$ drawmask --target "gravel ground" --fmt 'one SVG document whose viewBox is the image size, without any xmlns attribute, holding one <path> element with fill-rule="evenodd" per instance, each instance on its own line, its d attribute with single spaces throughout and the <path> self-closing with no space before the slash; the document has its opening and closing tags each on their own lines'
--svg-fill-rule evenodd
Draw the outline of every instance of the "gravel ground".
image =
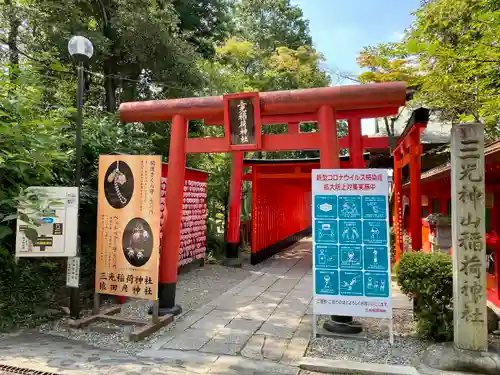
<svg viewBox="0 0 500 375">
<path fill-rule="evenodd" d="M 366 318 L 355 318 L 363 324 L 364 330 L 362 334 L 367 339 L 349 339 L 325 337 L 321 337 L 311 340 L 305 356 L 326 358 L 340 360 L 346 360 L 377 363 L 384 363 L 402 365 L 413 365 L 419 359 L 422 352 L 434 343 L 417 338 L 412 310 L 393 309 L 394 344 L 391 348 L 389 341 L 389 329 L 387 325 L 388 321 Z M 488 342 L 500 347 L 500 336 L 490 334 Z M 323 324 L 328 317 L 323 315 L 318 321 L 318 331 L 322 328 Z"/>
<path fill-rule="evenodd" d="M 213 264 L 208 264 L 202 267 L 178 276 L 176 300 L 183 309 L 183 313 L 187 316 L 189 312 L 213 300 L 251 275 L 251 265 L 243 268 L 231 268 Z M 151 346 L 163 334 L 174 327 L 175 323 L 170 324 L 140 342 L 132 342 L 128 340 L 128 334 L 135 326 L 119 326 L 111 323 L 103 322 L 91 324 L 90 328 L 96 327 L 105 328 L 117 328 L 118 332 L 111 333 L 95 332 L 88 328 L 78 329 L 69 328 L 67 317 L 63 319 L 45 324 L 38 328 L 40 332 L 63 336 L 75 340 L 80 340 L 97 347 L 111 349 L 119 352 L 123 352 L 133 355 Z M 117 315 L 136 319 L 151 319 L 147 312 L 150 303 L 144 300 L 130 299 L 126 304 L 122 305 L 122 312 Z M 90 315 L 90 311 L 84 311 L 82 316 Z M 177 320 L 183 320 L 181 315 Z"/>
<path fill-rule="evenodd" d="M 395 308 L 393 317 L 394 331 L 394 345 L 391 347 L 389 343 L 389 334 L 388 321 L 384 320 L 365 318 L 356 318 L 356 320 L 362 323 L 364 328 L 364 335 L 367 339 L 349 339 L 325 337 L 320 337 L 311 341 L 306 354 L 308 356 L 342 360 L 360 361 L 364 362 L 398 364 L 399 365 L 411 365 L 413 360 L 418 357 L 432 343 L 420 340 L 415 337 L 414 324 L 411 310 L 396 310 Z M 328 317 L 325 316 L 318 320 L 318 330 Z"/>
</svg>

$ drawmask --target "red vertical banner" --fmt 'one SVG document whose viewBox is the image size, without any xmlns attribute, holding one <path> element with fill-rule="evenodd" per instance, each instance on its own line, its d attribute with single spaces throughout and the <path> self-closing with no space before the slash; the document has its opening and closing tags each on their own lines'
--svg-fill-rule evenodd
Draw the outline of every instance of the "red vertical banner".
<svg viewBox="0 0 500 375">
<path fill-rule="evenodd" d="M 402 170 L 400 165 L 401 157 L 399 153 L 394 154 L 394 167 L 393 171 L 394 197 L 393 223 L 395 238 L 395 262 L 398 263 L 401 253 L 404 252 L 404 242 L 403 233 L 404 229 L 403 216 L 403 208 L 402 185 Z"/>
</svg>

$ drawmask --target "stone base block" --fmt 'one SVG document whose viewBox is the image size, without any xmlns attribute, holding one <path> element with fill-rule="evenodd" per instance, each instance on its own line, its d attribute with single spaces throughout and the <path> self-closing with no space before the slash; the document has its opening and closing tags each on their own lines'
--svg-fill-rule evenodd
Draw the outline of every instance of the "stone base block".
<svg viewBox="0 0 500 375">
<path fill-rule="evenodd" d="M 352 317 L 350 322 L 339 322 L 336 317 L 336 320 L 329 320 L 324 323 L 323 327 L 326 331 L 339 334 L 357 334 L 362 333 L 363 329 L 362 325 L 358 322 L 352 320 Z"/>
<path fill-rule="evenodd" d="M 470 375 L 475 374 L 496 375 L 500 374 L 500 349 L 492 347 L 486 352 L 481 352 L 459 349 L 455 347 L 453 343 L 445 343 L 443 344 L 437 344 L 430 347 L 425 351 L 417 368 L 418 372 L 423 375 Z"/>
</svg>

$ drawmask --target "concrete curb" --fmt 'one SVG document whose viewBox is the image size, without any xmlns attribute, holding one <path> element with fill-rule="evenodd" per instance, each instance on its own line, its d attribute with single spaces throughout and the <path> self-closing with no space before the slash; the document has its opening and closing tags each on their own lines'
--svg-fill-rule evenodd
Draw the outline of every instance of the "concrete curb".
<svg viewBox="0 0 500 375">
<path fill-rule="evenodd" d="M 371 363 L 341 360 L 334 360 L 315 357 L 303 357 L 299 363 L 299 367 L 304 370 L 327 373 L 355 374 L 378 375 L 418 375 L 418 371 L 412 366 L 393 365 L 387 364 Z"/>
</svg>

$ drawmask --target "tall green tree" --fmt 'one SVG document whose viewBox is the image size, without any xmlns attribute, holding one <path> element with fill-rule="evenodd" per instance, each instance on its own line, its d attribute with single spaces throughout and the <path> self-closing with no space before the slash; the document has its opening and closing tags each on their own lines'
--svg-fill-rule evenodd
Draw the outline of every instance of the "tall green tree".
<svg viewBox="0 0 500 375">
<path fill-rule="evenodd" d="M 90 70 L 101 73 L 101 77 L 94 75 L 91 79 L 103 88 L 104 96 L 96 98 L 95 105 L 103 105 L 108 112 L 114 112 L 121 101 L 129 101 L 139 99 L 186 96 L 191 95 L 198 86 L 199 80 L 195 65 L 198 55 L 193 46 L 179 28 L 180 20 L 174 5 L 168 1 L 128 0 L 106 0 L 86 2 L 75 0 L 33 0 L 32 12 L 26 21 L 33 34 L 32 44 L 28 47 L 35 53 L 46 53 L 48 45 L 53 59 L 70 64 L 67 48 L 67 42 L 72 35 L 79 34 L 87 36 L 94 43 L 94 56 L 90 63 Z"/>
<path fill-rule="evenodd" d="M 179 17 L 179 28 L 181 32 L 187 36 L 188 41 L 195 45 L 197 50 L 203 57 L 208 58 L 213 57 L 215 50 L 214 45 L 226 39 L 233 29 L 233 25 L 231 21 L 230 12 L 231 7 L 234 1 L 226 0 L 171 0 Z"/>
<path fill-rule="evenodd" d="M 375 82 L 397 80 L 404 80 L 419 88 L 413 100 L 419 103 L 440 111 L 442 118 L 454 122 L 474 120 L 484 122 L 488 136 L 494 138 L 499 132 L 498 123 L 499 119 L 498 108 L 500 104 L 500 76 L 498 68 L 500 64 L 500 49 L 498 43 L 500 36 L 498 25 L 500 21 L 500 2 L 496 0 L 435 0 L 423 2 L 421 7 L 415 14 L 415 21 L 410 25 L 406 36 L 400 43 L 384 44 L 365 48 L 359 59 L 360 65 L 369 69 L 368 73 L 363 73 L 360 77 L 363 81 Z"/>
<path fill-rule="evenodd" d="M 236 3 L 234 10 L 234 15 L 237 33 L 241 37 L 259 46 L 261 50 L 272 52 L 279 47 L 287 47 L 293 49 L 297 49 L 302 46 L 312 46 L 312 40 L 309 30 L 308 21 L 303 17 L 303 13 L 300 7 L 292 5 L 290 0 L 241 0 Z"/>
</svg>

